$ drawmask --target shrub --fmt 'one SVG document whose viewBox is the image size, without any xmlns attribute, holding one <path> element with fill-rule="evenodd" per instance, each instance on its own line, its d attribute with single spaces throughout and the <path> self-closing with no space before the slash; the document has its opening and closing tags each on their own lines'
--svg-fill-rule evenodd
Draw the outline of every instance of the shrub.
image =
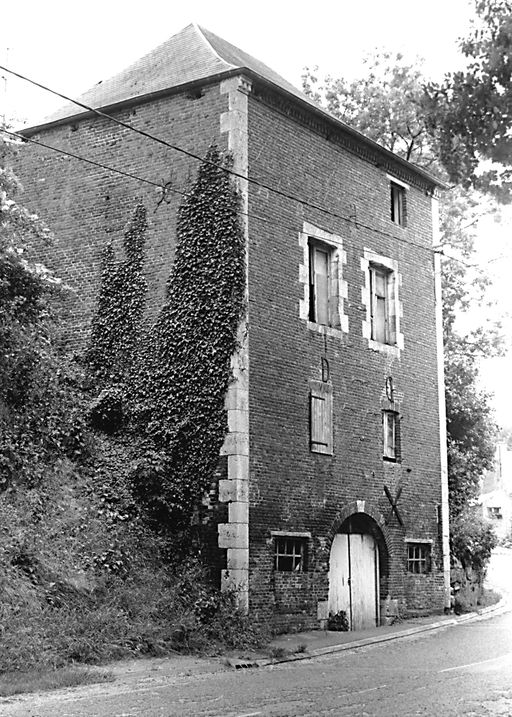
<svg viewBox="0 0 512 717">
<path fill-rule="evenodd" d="M 460 561 L 463 567 L 468 568 L 470 567 L 478 573 L 483 581 L 492 550 L 497 545 L 498 539 L 491 525 L 485 522 L 480 514 L 480 510 L 476 506 L 467 508 L 452 520 L 450 527 L 451 555 Z"/>
<path fill-rule="evenodd" d="M 329 613 L 327 624 L 327 629 L 331 631 L 349 631 L 349 624 L 347 616 L 345 611 L 342 610 L 336 613 Z"/>
</svg>

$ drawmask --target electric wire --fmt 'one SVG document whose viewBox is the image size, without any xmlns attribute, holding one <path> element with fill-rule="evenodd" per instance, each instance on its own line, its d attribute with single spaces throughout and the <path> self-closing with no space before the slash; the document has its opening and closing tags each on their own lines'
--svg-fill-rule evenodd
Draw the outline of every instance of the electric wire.
<svg viewBox="0 0 512 717">
<path fill-rule="evenodd" d="M 80 156 L 66 150 L 59 148 L 57 148 L 32 138 L 28 138 L 16 132 L 5 129 L 0 129 L 1 132 L 22 140 L 57 152 L 64 155 L 90 164 L 99 168 L 143 182 L 164 190 L 166 189 L 165 185 L 143 178 L 126 171 L 106 165 L 91 159 Z"/>
<path fill-rule="evenodd" d="M 266 190 L 280 197 L 297 203 L 331 217 L 347 222 L 356 226 L 403 243 L 414 246 L 430 254 L 437 253 L 431 247 L 427 247 L 411 240 L 371 226 L 355 218 L 337 213 L 327 208 L 278 189 L 252 177 L 246 176 L 227 167 L 220 168 L 230 175 Z M 111 115 L 68 96 L 0 64 L 0 69 L 41 89 L 110 121 L 117 125 L 141 135 L 166 147 L 204 164 L 208 164 L 212 166 L 218 166 L 192 152 L 138 128 L 131 124 L 118 119 Z"/>
<path fill-rule="evenodd" d="M 40 141 L 30 137 L 26 137 L 20 133 L 2 128 L 1 132 L 19 140 L 33 144 L 85 163 L 152 186 L 161 190 L 164 196 L 169 192 L 185 197 L 188 195 L 187 191 L 178 189 L 170 185 L 170 183 L 159 183 L 123 170 L 96 161 Z M 462 264 L 468 268 L 479 268 L 482 264 L 473 264 L 456 257 L 451 256 L 445 253 L 442 248 L 434 248 L 424 247 L 416 243 L 407 241 L 405 242 L 423 249 L 433 254 L 438 254 L 449 260 Z M 298 227 L 289 225 L 255 214 L 239 210 L 239 214 L 248 218 L 270 224 L 274 227 L 284 229 L 291 231 L 296 231 Z M 498 257 L 490 260 L 484 263 L 489 263 L 502 257 Z M 344 244 L 350 243 L 344 237 Z M 378 233 L 382 233 L 377 229 L 372 230 Z M 393 235 L 387 235 L 393 238 L 398 238 Z M 359 222 L 355 221 L 357 227 Z"/>
<path fill-rule="evenodd" d="M 441 249 L 428 247 L 413 241 L 371 226 L 352 217 L 340 214 L 304 199 L 275 188 L 252 177 L 247 177 L 229 168 L 221 167 L 221 169 L 230 175 L 248 182 L 284 198 L 346 222 L 373 232 L 418 248 L 430 254 L 439 254 L 447 259 L 461 264 L 469 268 L 478 268 L 481 264 L 470 263 L 460 258 L 450 256 Z M 0 69 L 41 89 L 59 97 L 120 126 L 187 156 L 203 164 L 217 165 L 194 153 L 138 128 L 131 124 L 118 119 L 102 111 L 70 97 L 4 66 L 0 64 Z M 154 186 L 161 189 L 165 193 L 169 191 L 186 197 L 186 192 L 164 184 L 154 182 L 125 171 L 121 170 L 46 144 L 28 137 L 20 133 L 14 133 L 4 129 L 3 131 L 24 141 L 30 142 L 110 171 Z M 244 216 L 295 231 L 296 227 L 288 226 L 260 216 L 241 211 Z M 502 257 L 497 257 L 484 262 L 488 264 Z"/>
</svg>

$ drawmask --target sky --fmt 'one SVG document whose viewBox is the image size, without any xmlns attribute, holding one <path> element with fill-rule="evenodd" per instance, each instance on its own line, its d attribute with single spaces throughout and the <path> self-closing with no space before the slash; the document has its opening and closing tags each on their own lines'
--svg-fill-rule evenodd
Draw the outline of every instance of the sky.
<svg viewBox="0 0 512 717">
<path fill-rule="evenodd" d="M 0 18 L 0 63 L 64 94 L 75 97 L 101 80 L 107 79 L 159 45 L 191 22 L 196 22 L 260 59 L 298 87 L 305 67 L 318 66 L 321 78 L 327 74 L 355 78 L 360 73 L 364 56 L 377 48 L 401 52 L 410 59 L 424 58 L 424 73 L 434 79 L 441 79 L 444 73 L 462 66 L 463 61 L 458 52 L 457 40 L 467 34 L 472 14 L 472 0 L 394 0 L 388 3 L 381 0 L 318 0 L 311 4 L 285 0 L 262 0 L 258 2 L 197 0 L 183 2 L 156 0 L 89 0 L 85 3 L 73 3 L 68 0 L 27 0 L 2 6 Z M 496 281 L 492 295 L 499 304 L 493 311 L 497 317 L 512 308 L 508 300 L 509 278 L 512 274 L 512 248 L 509 243 L 512 227 L 512 212 L 505 212 L 500 226 L 491 221 L 483 222 L 478 241 L 479 261 Z M 63 101 L 0 71 L 0 114 L 16 120 L 16 124 L 34 124 L 61 106 Z M 508 379 L 512 350 L 505 359 L 486 361 L 482 368 L 483 386 L 496 394 L 494 402 L 499 423 L 512 427 L 512 382 Z M 508 336 L 512 335 L 512 321 L 505 318 Z"/>
</svg>

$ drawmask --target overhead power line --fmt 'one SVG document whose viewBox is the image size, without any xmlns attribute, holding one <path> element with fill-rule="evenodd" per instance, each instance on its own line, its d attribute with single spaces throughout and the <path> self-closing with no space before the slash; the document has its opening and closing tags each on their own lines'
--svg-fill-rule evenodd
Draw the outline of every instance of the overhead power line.
<svg viewBox="0 0 512 717">
<path fill-rule="evenodd" d="M 0 131 L 11 136 L 19 139 L 25 142 L 29 142 L 36 145 L 55 151 L 63 155 L 85 162 L 102 169 L 119 174 L 132 179 L 146 183 L 163 190 L 166 189 L 165 185 L 143 178 L 126 171 L 118 169 L 114 167 L 106 165 L 91 159 L 80 156 L 66 150 L 54 147 L 38 140 L 32 138 L 28 138 L 19 133 L 5 129 L 1 129 Z"/>
<path fill-rule="evenodd" d="M 187 191 L 178 189 L 170 185 L 170 183 L 161 183 L 155 182 L 118 168 L 104 164 L 34 139 L 26 137 L 20 133 L 5 129 L 0 130 L 1 132 L 24 142 L 28 142 L 71 158 L 84 162 L 102 169 L 108 171 L 148 184 L 162 190 L 163 197 L 168 191 L 181 196 L 187 196 Z M 290 231 L 296 231 L 296 226 L 293 226 L 251 213 L 240 210 L 240 214 L 250 219 L 256 220 L 271 225 L 276 228 L 286 229 Z M 468 268 L 479 268 L 480 264 L 470 263 L 460 258 L 445 253 L 442 244 L 432 249 L 424 247 L 420 245 L 416 245 L 425 250 L 430 252 L 439 254 L 448 259 L 462 264 Z M 483 263 L 490 263 L 501 258 L 509 258 L 509 255 L 502 255 L 488 260 Z M 348 243 L 345 237 L 344 244 Z"/>
<path fill-rule="evenodd" d="M 413 241 L 371 226 L 353 217 L 340 214 L 320 205 L 271 186 L 255 178 L 246 176 L 229 168 L 221 167 L 221 169 L 232 176 L 247 182 L 281 197 L 322 213 L 326 215 L 349 223 L 357 227 L 365 229 L 408 245 L 414 246 L 430 254 L 435 253 L 433 249 Z M 136 127 L 129 123 L 118 119 L 98 109 L 70 97 L 9 68 L 0 65 L 0 69 L 41 89 L 76 105 L 87 111 L 104 118 L 118 125 L 197 161 L 203 164 L 208 164 L 212 166 L 218 165 L 190 151 Z"/>
</svg>

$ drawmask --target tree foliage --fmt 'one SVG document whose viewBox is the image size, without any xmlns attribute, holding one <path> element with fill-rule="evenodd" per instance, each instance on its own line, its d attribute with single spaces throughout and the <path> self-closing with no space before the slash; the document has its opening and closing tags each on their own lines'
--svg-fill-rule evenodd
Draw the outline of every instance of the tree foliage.
<svg viewBox="0 0 512 717">
<path fill-rule="evenodd" d="M 491 192 L 501 201 L 510 201 L 512 197 L 512 66 L 511 58 L 512 40 L 512 3 L 508 0 L 475 0 L 475 11 L 476 15 L 470 35 L 460 42 L 460 48 L 468 64 L 464 70 L 447 74 L 441 83 L 424 83 L 429 130 L 438 140 L 440 159 L 453 182 Z M 493 164 L 482 169 L 481 159 L 489 160 Z"/>
<path fill-rule="evenodd" d="M 0 139 L 0 333 L 0 486 L 5 488 L 13 482 L 34 485 L 44 482 L 45 475 L 54 463 L 64 456 L 79 458 L 86 450 L 86 430 L 81 414 L 81 407 L 74 394 L 74 389 L 80 380 L 79 374 L 58 351 L 58 330 L 50 303 L 58 298 L 60 283 L 42 265 L 32 263 L 25 259 L 27 243 L 33 240 L 48 241 L 51 235 L 46 225 L 17 202 L 20 185 L 7 166 L 8 157 L 14 150 L 12 144 Z"/>
<path fill-rule="evenodd" d="M 369 55 L 363 60 L 363 75 L 351 82 L 342 77 L 336 78 L 328 75 L 321 82 L 318 77 L 318 68 L 306 68 L 302 79 L 305 92 L 316 101 L 324 105 L 332 114 L 391 151 L 427 169 L 441 169 L 437 160 L 436 147 L 429 132 L 424 106 L 423 77 L 420 64 L 414 65 L 408 62 L 402 54 L 384 51 L 375 55 Z"/>
</svg>

